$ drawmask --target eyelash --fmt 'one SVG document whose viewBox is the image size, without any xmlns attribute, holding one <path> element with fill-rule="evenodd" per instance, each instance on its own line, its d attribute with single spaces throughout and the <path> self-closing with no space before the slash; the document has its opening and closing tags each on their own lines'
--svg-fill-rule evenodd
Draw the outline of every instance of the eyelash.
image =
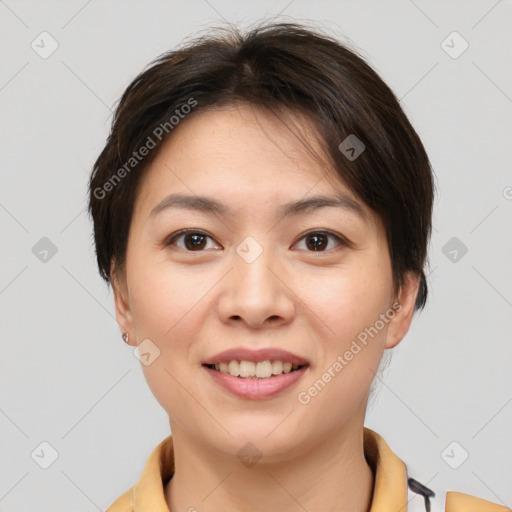
<svg viewBox="0 0 512 512">
<path fill-rule="evenodd" d="M 315 234 L 325 235 L 333 238 L 338 242 L 339 246 L 346 247 L 351 246 L 350 242 L 343 237 L 332 232 L 327 230 L 313 230 L 304 234 L 299 240 L 300 241 L 309 236 Z M 168 237 L 164 245 L 167 246 L 173 245 L 176 240 L 182 236 L 188 234 L 199 234 L 214 240 L 209 234 L 201 230 L 197 229 L 188 229 L 184 230 L 181 230 L 172 234 L 170 237 Z M 312 253 L 324 253 L 334 250 L 329 248 L 329 250 L 313 251 L 306 251 Z M 192 251 L 186 249 L 182 249 L 188 252 L 204 252 L 204 250 Z"/>
</svg>

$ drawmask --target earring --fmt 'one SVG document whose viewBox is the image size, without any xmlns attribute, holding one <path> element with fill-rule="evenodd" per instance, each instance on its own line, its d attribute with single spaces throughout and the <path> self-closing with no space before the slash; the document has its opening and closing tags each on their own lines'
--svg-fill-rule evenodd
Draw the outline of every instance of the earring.
<svg viewBox="0 0 512 512">
<path fill-rule="evenodd" d="M 123 341 L 127 344 L 128 344 L 128 338 L 129 340 L 128 333 L 127 334 L 126 332 L 122 334 Z"/>
</svg>

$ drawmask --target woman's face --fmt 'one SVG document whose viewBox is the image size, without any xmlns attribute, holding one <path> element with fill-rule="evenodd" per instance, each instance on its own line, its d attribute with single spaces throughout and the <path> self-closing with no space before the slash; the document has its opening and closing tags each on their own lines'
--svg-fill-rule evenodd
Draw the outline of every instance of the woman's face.
<svg viewBox="0 0 512 512">
<path fill-rule="evenodd" d="M 319 162 L 311 157 L 299 140 L 276 119 L 255 108 L 241 106 L 200 113 L 180 124 L 152 163 L 140 185 L 129 235 L 125 270 L 114 286 L 118 322 L 134 346 L 141 343 L 142 368 L 153 394 L 168 413 L 173 434 L 175 429 L 233 456 L 250 440 L 270 460 L 295 454 L 348 429 L 362 429 L 369 388 L 384 350 L 397 344 L 408 330 L 419 280 L 411 277 L 399 298 L 393 295 L 391 267 L 383 224 L 342 183 L 329 180 Z M 203 365 L 227 349 L 282 349 L 308 362 L 298 373 L 248 380 L 220 373 Z M 334 199 L 342 195 L 347 199 L 337 205 L 321 206 L 321 201 L 300 207 L 301 203 L 319 195 Z M 171 204 L 167 197 L 178 194 L 191 201 Z M 199 196 L 222 206 L 215 211 L 207 201 L 199 203 Z M 272 361 L 292 358 L 262 355 Z M 241 363 L 249 373 L 255 365 Z M 258 369 L 268 372 L 268 362 Z M 299 203 L 293 208 L 283 209 L 291 203 Z M 175 234 L 186 229 L 188 234 Z"/>
</svg>

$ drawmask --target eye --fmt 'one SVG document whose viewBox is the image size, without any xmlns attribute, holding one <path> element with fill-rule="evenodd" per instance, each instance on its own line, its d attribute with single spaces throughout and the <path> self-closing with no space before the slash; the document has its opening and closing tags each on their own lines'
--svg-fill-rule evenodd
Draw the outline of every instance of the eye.
<svg viewBox="0 0 512 512">
<path fill-rule="evenodd" d="M 180 248 L 186 250 L 190 252 L 196 251 L 200 251 L 204 249 L 208 249 L 206 240 L 208 239 L 213 240 L 209 235 L 202 231 L 198 230 L 188 229 L 190 230 L 182 230 L 175 233 L 170 236 L 166 241 L 165 245 L 176 245 Z M 175 244 L 175 242 L 180 239 L 183 239 L 184 245 Z"/>
<path fill-rule="evenodd" d="M 189 229 L 179 231 L 171 235 L 167 240 L 165 245 L 174 245 L 182 249 L 190 252 L 199 251 L 212 248 L 208 246 L 208 240 L 214 239 L 206 233 L 200 230 Z M 300 240 L 306 240 L 306 250 L 309 252 L 326 252 L 326 247 L 329 246 L 329 239 L 334 240 L 340 246 L 349 246 L 349 242 L 340 236 L 328 231 L 312 231 L 303 236 Z M 181 239 L 183 244 L 178 243 Z"/>
<path fill-rule="evenodd" d="M 309 252 L 325 252 L 325 248 L 329 245 L 329 238 L 333 239 L 339 244 L 337 245 L 346 246 L 350 245 L 345 239 L 331 232 L 327 231 L 312 231 L 303 236 L 300 240 L 306 240 L 306 247 Z"/>
</svg>

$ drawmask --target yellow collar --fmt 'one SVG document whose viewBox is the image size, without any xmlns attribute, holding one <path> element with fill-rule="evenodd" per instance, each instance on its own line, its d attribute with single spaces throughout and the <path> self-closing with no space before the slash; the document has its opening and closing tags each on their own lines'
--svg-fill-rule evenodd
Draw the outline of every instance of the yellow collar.
<svg viewBox="0 0 512 512">
<path fill-rule="evenodd" d="M 375 484 L 370 512 L 407 512 L 407 470 L 401 459 L 396 456 L 381 436 L 368 428 L 364 427 L 364 454 L 375 475 Z M 158 444 L 148 459 L 138 482 L 133 487 L 114 502 L 107 512 L 123 512 L 130 510 L 137 512 L 147 512 L 151 511 L 170 512 L 165 501 L 164 487 L 174 473 L 173 439 L 171 435 Z M 465 494 L 450 491 L 446 495 L 446 512 L 512 512 L 509 508 Z"/>
</svg>

